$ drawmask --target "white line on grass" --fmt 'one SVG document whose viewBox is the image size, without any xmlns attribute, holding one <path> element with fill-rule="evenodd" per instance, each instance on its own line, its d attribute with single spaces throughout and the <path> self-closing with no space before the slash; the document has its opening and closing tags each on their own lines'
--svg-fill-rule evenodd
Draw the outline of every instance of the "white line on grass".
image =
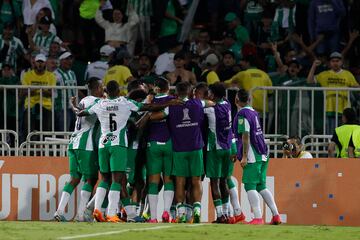
<svg viewBox="0 0 360 240">
<path fill-rule="evenodd" d="M 185 226 L 183 225 L 179 224 L 175 224 L 171 226 L 159 226 L 144 228 L 122 229 L 124 230 L 115 231 L 103 232 L 99 233 L 87 234 L 71 236 L 60 237 L 57 239 L 62 240 L 78 239 L 85 238 L 101 236 L 118 234 L 127 232 L 132 231 L 141 231 L 156 230 L 161 229 L 172 228 L 178 226 Z M 203 226 L 204 224 L 196 224 L 192 225 L 185 225 L 188 227 L 194 227 Z"/>
</svg>

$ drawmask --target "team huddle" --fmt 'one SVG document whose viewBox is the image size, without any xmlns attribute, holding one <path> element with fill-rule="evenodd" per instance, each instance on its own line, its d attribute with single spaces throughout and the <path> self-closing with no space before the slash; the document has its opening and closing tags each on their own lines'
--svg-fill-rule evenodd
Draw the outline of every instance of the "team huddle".
<svg viewBox="0 0 360 240">
<path fill-rule="evenodd" d="M 156 79 L 152 91 L 140 81 L 136 80 L 130 82 L 127 88 L 127 96 L 120 96 L 120 88 L 117 82 L 111 80 L 106 86 L 106 99 L 104 95 L 103 85 L 99 79 L 91 78 L 88 83 L 89 95 L 76 104 L 76 99 L 72 98 L 72 107 L 77 116 L 76 125 L 68 146 L 69 166 L 71 178 L 64 188 L 54 218 L 58 221 L 66 221 L 64 215 L 66 206 L 75 187 L 82 181 L 84 182 L 75 220 L 80 221 L 116 222 L 158 222 L 157 209 L 160 191 L 163 187 L 164 210 L 161 217 L 162 222 L 189 223 L 200 223 L 201 217 L 202 181 L 205 176 L 210 179 L 211 191 L 216 213 L 215 223 L 235 223 L 246 222 L 239 201 L 238 190 L 231 178 L 235 162 L 239 160 L 243 170 L 242 178 L 254 217 L 248 224 L 263 224 L 259 193 L 273 213 L 271 224 L 280 224 L 281 220 L 273 196 L 266 187 L 266 173 L 269 161 L 267 148 L 257 112 L 249 106 L 249 94 L 240 88 L 236 96 L 235 102 L 239 110 L 232 121 L 231 105 L 226 99 L 226 90 L 223 84 L 217 83 L 208 86 L 202 83 L 193 88 L 188 82 L 177 83 L 175 94 L 170 95 L 169 81 L 161 77 Z"/>
</svg>

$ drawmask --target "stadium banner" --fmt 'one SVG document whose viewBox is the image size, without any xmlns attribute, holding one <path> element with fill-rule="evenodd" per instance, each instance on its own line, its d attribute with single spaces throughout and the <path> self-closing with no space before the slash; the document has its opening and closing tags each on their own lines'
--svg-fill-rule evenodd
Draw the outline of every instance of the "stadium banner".
<svg viewBox="0 0 360 240">
<path fill-rule="evenodd" d="M 323 225 L 360 226 L 360 216 L 358 212 L 358 205 L 360 201 L 360 193 L 358 189 L 360 182 L 358 175 L 360 171 L 360 161 L 356 159 L 271 159 L 268 172 L 267 183 L 268 189 L 274 194 L 283 222 L 290 224 Z M 0 157 L 0 220 L 52 220 L 58 203 L 58 199 L 65 184 L 69 179 L 67 158 L 61 157 Z M 211 222 L 215 216 L 215 212 L 212 202 L 209 179 L 205 178 L 203 185 L 202 214 L 202 221 Z M 75 217 L 78 198 L 81 187 L 74 191 L 68 206 L 65 217 L 70 220 Z M 239 193 L 242 207 L 248 221 L 252 216 L 250 208 L 244 188 L 241 186 Z M 241 182 L 242 169 L 237 162 L 233 178 L 237 185 Z M 270 223 L 271 217 L 271 211 L 262 203 L 265 221 Z M 158 216 L 161 216 L 163 204 L 161 195 L 159 201 Z"/>
</svg>

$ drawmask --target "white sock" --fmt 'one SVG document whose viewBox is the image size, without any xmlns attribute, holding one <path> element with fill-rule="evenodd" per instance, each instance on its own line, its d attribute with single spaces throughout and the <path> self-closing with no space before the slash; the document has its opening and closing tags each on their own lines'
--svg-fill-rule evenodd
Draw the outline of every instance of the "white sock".
<svg viewBox="0 0 360 240">
<path fill-rule="evenodd" d="M 81 190 L 79 205 L 77 210 L 77 214 L 80 219 L 81 220 L 82 220 L 84 213 L 85 210 L 89 199 L 91 195 L 91 192 L 85 191 L 86 190 Z"/>
<path fill-rule="evenodd" d="M 148 194 L 148 196 L 150 211 L 151 219 L 157 219 L 157 210 L 158 198 L 158 194 Z"/>
<path fill-rule="evenodd" d="M 225 203 L 224 203 L 221 205 L 223 214 L 228 215 L 229 215 L 229 211 L 230 207 L 229 202 Z"/>
<path fill-rule="evenodd" d="M 166 190 L 168 191 L 164 191 L 164 196 L 163 194 L 164 202 L 164 211 L 166 211 L 170 213 L 170 209 L 173 201 L 174 195 L 174 191 L 170 190 Z"/>
<path fill-rule="evenodd" d="M 260 191 L 260 193 L 263 198 L 265 202 L 271 210 L 273 215 L 274 216 L 279 215 L 279 213 L 276 204 L 274 200 L 274 198 L 270 191 L 267 189 L 263 189 L 265 190 Z"/>
<path fill-rule="evenodd" d="M 95 209 L 101 210 L 104 199 L 105 199 L 107 190 L 106 189 L 101 187 L 97 187 L 95 195 Z"/>
<path fill-rule="evenodd" d="M 189 205 L 185 205 L 185 209 L 186 217 L 187 221 L 191 220 L 193 213 L 193 208 Z"/>
<path fill-rule="evenodd" d="M 256 190 L 251 190 L 247 192 L 249 201 L 252 208 L 254 214 L 254 218 L 262 218 L 262 215 L 260 205 L 260 201 L 258 193 Z"/>
<path fill-rule="evenodd" d="M 64 191 L 63 190 L 61 197 L 61 199 L 58 206 L 57 212 L 58 214 L 63 215 L 65 211 L 65 208 L 69 201 L 71 195 L 68 192 Z"/>
<path fill-rule="evenodd" d="M 234 214 L 235 216 L 240 215 L 242 211 L 241 208 L 239 200 L 238 189 L 235 187 L 231 189 L 230 188 L 229 192 L 231 204 L 234 210 Z"/>
<path fill-rule="evenodd" d="M 127 205 L 129 206 L 125 206 L 125 210 L 127 214 L 127 216 L 128 218 L 132 218 L 136 217 L 136 205 Z"/>
<path fill-rule="evenodd" d="M 180 217 L 186 213 L 186 209 L 184 204 L 178 203 L 176 206 L 177 216 Z"/>
<path fill-rule="evenodd" d="M 119 200 L 120 200 L 120 191 L 112 190 L 110 190 L 108 196 L 109 202 L 107 212 L 107 216 L 115 216 L 117 212 Z"/>
<path fill-rule="evenodd" d="M 93 209 L 94 209 L 95 205 L 95 201 L 96 195 L 95 193 L 93 196 L 87 204 L 86 208 Z"/>
<path fill-rule="evenodd" d="M 223 206 L 221 205 L 217 206 L 216 207 L 216 211 L 218 219 L 219 218 L 223 215 L 224 215 L 223 212 Z"/>
</svg>

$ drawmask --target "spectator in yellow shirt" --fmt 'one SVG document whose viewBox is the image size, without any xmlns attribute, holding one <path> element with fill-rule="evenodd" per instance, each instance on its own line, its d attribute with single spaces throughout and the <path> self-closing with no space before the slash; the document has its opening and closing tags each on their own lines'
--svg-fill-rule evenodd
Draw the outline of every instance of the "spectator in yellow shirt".
<svg viewBox="0 0 360 240">
<path fill-rule="evenodd" d="M 209 85 L 213 84 L 220 81 L 220 80 L 216 72 L 219 61 L 219 59 L 216 54 L 212 53 L 206 57 L 204 64 L 205 66 L 203 71 L 200 77 L 200 82 L 205 82 Z"/>
<path fill-rule="evenodd" d="M 24 106 L 25 108 L 25 116 L 27 116 L 26 113 L 30 114 L 30 128 L 28 128 L 28 117 L 25 117 L 24 124 L 29 133 L 35 129 L 37 130 L 48 131 L 52 128 L 51 127 L 52 112 L 53 106 L 52 97 L 55 92 L 50 89 L 30 89 L 30 91 L 25 89 L 23 93 L 26 97 Z M 46 70 L 46 57 L 42 54 L 38 54 L 35 58 L 35 62 L 34 69 L 25 73 L 24 72 L 22 84 L 26 86 L 56 86 L 56 78 L 54 74 Z M 42 121 L 42 126 L 39 125 Z M 30 98 L 28 97 L 30 92 Z"/>
<path fill-rule="evenodd" d="M 229 80 L 225 83 L 230 83 L 234 86 L 237 86 L 244 89 L 248 91 L 256 87 L 272 86 L 272 82 L 268 74 L 261 70 L 256 68 L 256 63 L 254 55 L 249 55 L 244 57 L 240 62 L 241 67 L 245 71 L 241 71 L 235 75 Z M 263 116 L 263 112 L 268 113 L 268 95 L 269 91 L 263 90 L 256 90 L 252 92 L 252 105 L 255 110 L 259 112 L 260 118 L 264 117 Z"/>
<path fill-rule="evenodd" d="M 121 89 L 121 94 L 124 95 L 126 94 L 126 91 L 125 91 L 127 83 L 133 80 L 134 78 L 129 68 L 128 67 L 130 60 L 130 55 L 127 51 L 127 50 L 122 49 L 115 55 L 115 59 L 113 59 L 110 63 L 110 65 L 113 65 L 107 71 L 104 77 L 104 85 L 105 87 L 109 81 L 115 80 L 119 85 L 122 90 Z"/>
<path fill-rule="evenodd" d="M 330 56 L 329 64 L 330 66 L 330 70 L 324 71 L 319 73 L 318 75 L 314 76 L 316 69 L 321 63 L 319 60 L 315 60 L 309 72 L 307 79 L 307 83 L 319 83 L 321 87 L 338 88 L 359 87 L 358 83 L 355 79 L 352 73 L 342 68 L 343 62 L 341 54 L 337 52 L 333 52 Z M 349 91 L 326 91 L 326 115 L 327 119 L 326 124 L 326 134 L 331 134 L 337 126 L 336 125 L 336 112 L 338 115 L 338 126 L 341 122 L 341 117 L 343 110 L 351 105 L 348 101 L 349 95 Z"/>
</svg>

